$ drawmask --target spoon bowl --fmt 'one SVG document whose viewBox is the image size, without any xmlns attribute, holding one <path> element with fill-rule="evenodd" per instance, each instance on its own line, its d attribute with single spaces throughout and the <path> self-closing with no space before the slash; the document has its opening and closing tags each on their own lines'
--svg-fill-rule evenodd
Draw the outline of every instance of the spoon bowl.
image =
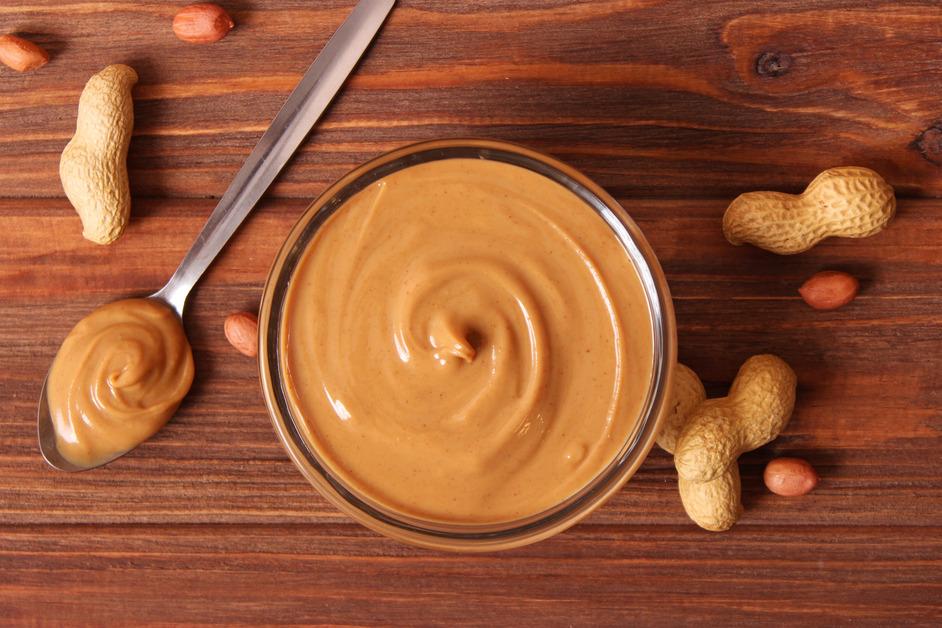
<svg viewBox="0 0 942 628">
<path fill-rule="evenodd" d="M 49 372 L 47 372 L 39 397 L 37 416 L 37 429 L 39 448 L 41 455 L 48 464 L 58 470 L 68 472 L 76 472 L 92 469 L 107 464 L 124 455 L 127 451 L 120 453 L 91 465 L 82 466 L 69 461 L 61 455 L 57 446 L 55 429 L 52 419 L 48 401 L 47 390 Z M 174 311 L 181 320 L 186 294 L 182 293 L 182 300 L 176 303 L 171 302 L 162 295 L 167 288 L 166 286 L 147 298 L 157 301 Z"/>
</svg>

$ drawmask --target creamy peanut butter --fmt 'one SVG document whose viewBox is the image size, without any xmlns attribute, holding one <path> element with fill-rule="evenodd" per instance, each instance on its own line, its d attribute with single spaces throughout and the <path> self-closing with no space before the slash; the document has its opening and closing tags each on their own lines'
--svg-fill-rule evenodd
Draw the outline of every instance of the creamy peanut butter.
<svg viewBox="0 0 942 628">
<path fill-rule="evenodd" d="M 127 299 L 107 304 L 95 310 L 76 325 L 61 346 L 50 371 L 47 383 L 47 395 L 59 453 L 74 465 L 91 466 L 103 463 L 133 448 L 156 433 L 170 418 L 191 386 L 194 373 L 192 354 L 181 323 L 174 312 L 152 299 Z"/>
<path fill-rule="evenodd" d="M 409 167 L 382 178 L 351 198 L 322 225 L 305 251 L 288 286 L 281 326 L 280 353 L 289 402 L 307 441 L 333 474 L 366 498 L 405 515 L 443 522 L 499 523 L 542 512 L 579 491 L 611 463 L 639 421 L 653 369 L 652 322 L 639 276 L 611 228 L 575 194 L 544 176 L 510 164 L 470 159 L 447 159 Z"/>
</svg>

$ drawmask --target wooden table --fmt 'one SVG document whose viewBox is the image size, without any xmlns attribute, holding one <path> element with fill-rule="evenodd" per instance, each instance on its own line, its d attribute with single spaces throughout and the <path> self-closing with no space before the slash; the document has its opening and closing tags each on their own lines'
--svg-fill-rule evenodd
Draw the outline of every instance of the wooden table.
<svg viewBox="0 0 942 628">
<path fill-rule="evenodd" d="M 218 45 L 194 46 L 175 41 L 169 24 L 179 2 L 24 0 L 0 5 L 0 30 L 24 32 L 54 55 L 50 65 L 24 76 L 0 68 L 0 439 L 0 619 L 18 621 L 113 623 L 161 622 L 544 625 L 727 624 L 936 624 L 942 621 L 942 101 L 942 9 L 935 0 L 882 2 L 831 0 L 676 2 L 656 0 L 449 2 L 403 0 L 345 91 L 194 294 L 185 318 L 197 359 L 197 382 L 175 419 L 150 442 L 108 467 L 76 476 L 53 472 L 35 448 L 35 406 L 42 379 L 61 339 L 81 315 L 104 301 L 151 291 L 169 276 L 229 181 L 300 75 L 352 5 L 352 0 L 225 0 L 239 27 Z M 337 513 L 303 480 L 277 443 L 258 389 L 255 363 L 232 352 L 221 332 L 226 313 L 256 306 L 269 264 L 290 226 L 313 198 L 344 171 L 388 149 L 426 138 L 490 136 L 524 143 L 568 161 L 608 188 L 633 214 L 659 254 L 675 295 L 682 360 L 700 373 L 712 395 L 723 394 L 740 363 L 754 352 L 776 352 L 793 365 L 801 380 L 795 415 L 781 439 L 741 458 L 746 514 L 732 531 L 715 535 L 695 527 L 682 512 L 671 458 L 656 449 L 624 490 L 585 522 L 549 541 L 498 555 L 463 556 L 414 549 L 382 538 Z M 800 256 L 782 257 L 725 243 L 718 222 L 727 203 L 740 192 L 761 188 L 798 192 L 819 170 L 848 163 L 872 167 L 884 174 L 900 193 L 899 214 L 891 228 L 870 240 L 831 240 Z M 134 203 L 132 225 L 119 242 L 106 248 L 87 243 L 57 180 L 58 156 L 73 130 L 78 93 L 90 75 L 111 62 L 128 62 L 139 71 L 135 130 L 129 157 Z M 807 276 L 823 268 L 848 269 L 863 280 L 857 301 L 836 313 L 811 311 L 795 292 Z M 765 462 L 779 454 L 806 457 L 823 478 L 813 494 L 793 500 L 770 495 L 760 480 Z"/>
</svg>

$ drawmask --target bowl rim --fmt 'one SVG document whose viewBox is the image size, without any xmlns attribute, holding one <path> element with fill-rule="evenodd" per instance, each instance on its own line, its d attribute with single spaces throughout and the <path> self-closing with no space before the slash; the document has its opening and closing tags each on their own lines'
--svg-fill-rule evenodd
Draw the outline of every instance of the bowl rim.
<svg viewBox="0 0 942 628">
<path fill-rule="evenodd" d="M 569 165 L 532 149 L 499 140 L 462 138 L 419 142 L 388 151 L 351 170 L 327 188 L 302 212 L 277 253 L 267 276 L 259 311 L 258 366 L 262 390 L 275 432 L 296 467 L 325 499 L 366 527 L 403 542 L 434 549 L 458 551 L 491 551 L 529 544 L 559 533 L 586 517 L 622 487 L 632 477 L 649 452 L 669 409 L 669 399 L 676 356 L 676 326 L 668 284 L 658 261 L 646 238 L 624 208 L 601 187 Z M 297 264 L 320 225 L 352 196 L 376 180 L 398 170 L 426 162 L 459 157 L 477 158 L 501 161 L 528 168 L 567 187 L 603 217 L 628 252 L 643 287 L 651 317 L 654 365 L 641 420 L 611 462 L 584 487 L 553 508 L 512 522 L 496 524 L 448 524 L 419 520 L 387 509 L 347 487 L 322 464 L 295 424 L 281 386 L 279 335 L 283 303 L 289 281 Z"/>
</svg>

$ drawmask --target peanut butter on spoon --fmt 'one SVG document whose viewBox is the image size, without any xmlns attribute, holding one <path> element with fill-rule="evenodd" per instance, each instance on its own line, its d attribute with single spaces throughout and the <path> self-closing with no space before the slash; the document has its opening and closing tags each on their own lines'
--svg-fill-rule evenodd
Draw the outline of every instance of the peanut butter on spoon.
<svg viewBox="0 0 942 628">
<path fill-rule="evenodd" d="M 46 391 L 59 454 L 71 464 L 81 467 L 97 466 L 124 454 L 152 436 L 171 418 L 192 384 L 194 373 L 193 357 L 180 320 L 175 311 L 153 299 L 128 299 L 107 304 L 94 310 L 74 327 L 61 346 L 49 373 Z"/>
</svg>

